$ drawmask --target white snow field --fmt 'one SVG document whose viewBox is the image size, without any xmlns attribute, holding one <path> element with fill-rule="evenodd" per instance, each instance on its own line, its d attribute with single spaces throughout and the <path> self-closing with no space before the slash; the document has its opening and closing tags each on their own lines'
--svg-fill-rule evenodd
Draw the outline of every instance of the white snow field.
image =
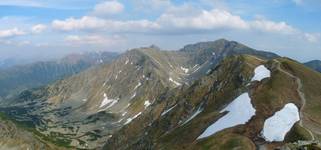
<svg viewBox="0 0 321 150">
<path fill-rule="evenodd" d="M 226 107 L 221 111 L 219 112 L 222 113 L 226 111 L 229 112 L 214 123 L 207 128 L 197 139 L 200 139 L 208 137 L 224 129 L 232 127 L 237 125 L 244 124 L 254 116 L 256 111 L 253 107 L 251 103 L 251 100 L 248 94 L 249 93 L 243 93 L 233 101 Z"/>
<path fill-rule="evenodd" d="M 251 81 L 261 81 L 263 79 L 267 78 L 271 76 L 271 74 L 270 70 L 269 70 L 263 65 L 259 65 L 259 66 L 255 68 L 254 72 L 255 74 L 253 78 L 252 77 Z"/>
<path fill-rule="evenodd" d="M 296 105 L 292 103 L 288 103 L 279 111 L 275 113 L 272 117 L 269 118 L 265 121 L 262 133 L 265 140 L 270 142 L 277 141 L 283 141 L 286 135 L 290 130 L 295 123 L 300 120 L 299 113 L 299 111 Z"/>
</svg>

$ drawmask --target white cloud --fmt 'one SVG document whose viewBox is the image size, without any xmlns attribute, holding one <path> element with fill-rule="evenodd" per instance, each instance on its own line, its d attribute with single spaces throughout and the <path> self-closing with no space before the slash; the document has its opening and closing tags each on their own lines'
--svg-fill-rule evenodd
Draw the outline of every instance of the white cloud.
<svg viewBox="0 0 321 150">
<path fill-rule="evenodd" d="M 165 26 L 178 28 L 199 29 L 204 29 L 208 30 L 220 28 L 225 28 L 242 29 L 246 29 L 249 27 L 246 21 L 242 20 L 241 17 L 233 15 L 230 13 L 224 10 L 213 9 L 212 11 L 203 10 L 199 13 L 195 15 L 189 16 L 191 15 L 181 16 L 182 15 L 177 15 L 177 13 L 165 13 L 156 21 L 160 24 Z"/>
<path fill-rule="evenodd" d="M 42 24 L 36 24 L 38 25 L 34 25 L 31 29 L 32 33 L 38 34 L 43 32 L 43 31 L 47 29 L 47 26 Z"/>
<path fill-rule="evenodd" d="M 124 5 L 119 2 L 114 0 L 112 1 L 108 1 L 102 2 L 96 5 L 93 11 L 93 14 L 97 16 L 105 16 L 121 13 L 124 9 Z"/>
<path fill-rule="evenodd" d="M 8 38 L 16 36 L 24 35 L 27 34 L 23 31 L 17 28 L 11 28 L 13 29 L 1 30 L 0 31 L 0 38 Z"/>
<path fill-rule="evenodd" d="M 125 40 L 122 37 L 118 36 L 106 37 L 98 35 L 85 35 L 81 36 L 77 35 L 70 35 L 66 37 L 65 37 L 64 41 L 68 43 L 67 44 L 76 46 L 81 45 L 87 45 L 85 44 L 94 45 L 103 45 L 108 46 L 117 44 Z"/>
<path fill-rule="evenodd" d="M 94 17 L 85 16 L 79 19 L 71 18 L 69 18 L 65 20 L 54 20 L 52 23 L 53 28 L 66 31 L 75 30 L 84 30 L 82 29 L 89 30 L 102 28 L 104 27 L 106 23 L 105 20 Z"/>
<path fill-rule="evenodd" d="M 269 32 L 279 33 L 292 34 L 297 32 L 297 30 L 291 26 L 284 22 L 276 22 L 268 20 L 262 19 L 257 19 L 257 20 L 249 22 L 252 28 L 262 31 Z"/>
<path fill-rule="evenodd" d="M 81 30 L 102 30 L 110 32 L 145 32 L 149 31 L 153 33 L 163 31 L 176 32 L 179 30 L 183 30 L 187 32 L 193 32 L 193 30 L 208 30 L 225 29 L 248 30 L 256 30 L 264 32 L 291 34 L 298 32 L 295 28 L 291 26 L 284 22 L 275 22 L 265 19 L 257 19 L 252 21 L 248 21 L 243 19 L 239 16 L 231 13 L 225 10 L 214 9 L 209 11 L 205 10 L 196 10 L 192 8 L 186 7 L 175 7 L 177 8 L 172 8 L 168 11 L 164 13 L 158 18 L 154 21 L 144 20 L 131 20 L 123 21 L 106 19 L 95 17 L 89 16 L 85 16 L 79 19 L 71 18 L 64 20 L 56 20 L 52 22 L 53 28 L 66 31 Z"/>
<path fill-rule="evenodd" d="M 122 21 L 103 19 L 95 17 L 85 16 L 79 19 L 70 18 L 65 20 L 56 20 L 52 22 L 53 29 L 54 28 L 60 30 L 68 31 L 77 30 L 101 30 L 113 32 L 142 32 L 151 29 L 157 28 L 159 27 L 156 23 L 146 20 L 136 20 Z"/>
<path fill-rule="evenodd" d="M 306 33 L 302 33 L 304 34 L 304 38 L 308 41 L 314 43 L 318 42 L 320 37 L 320 34 L 316 34 Z"/>
<path fill-rule="evenodd" d="M 278 35 L 282 34 L 285 36 L 297 36 L 304 37 L 304 39 L 311 42 L 315 42 L 319 40 L 316 35 L 310 33 L 306 33 L 290 25 L 283 21 L 277 22 L 260 17 L 253 20 L 244 20 L 241 16 L 233 14 L 227 10 L 215 9 L 209 10 L 201 9 L 197 9 L 189 5 L 183 5 L 178 7 L 172 6 L 169 8 L 157 18 L 153 21 L 143 19 L 139 20 L 119 20 L 107 19 L 91 16 L 84 16 L 80 18 L 69 18 L 65 20 L 54 20 L 52 23 L 53 28 L 65 31 L 91 31 L 113 33 L 117 33 L 121 32 L 128 33 L 148 33 L 152 34 L 156 33 L 160 33 L 164 34 L 168 33 L 181 34 L 179 33 L 188 34 L 196 33 L 194 31 L 205 31 L 204 33 L 212 32 L 223 29 L 237 31 L 248 31 L 246 32 L 258 31 L 266 33 Z"/>
</svg>

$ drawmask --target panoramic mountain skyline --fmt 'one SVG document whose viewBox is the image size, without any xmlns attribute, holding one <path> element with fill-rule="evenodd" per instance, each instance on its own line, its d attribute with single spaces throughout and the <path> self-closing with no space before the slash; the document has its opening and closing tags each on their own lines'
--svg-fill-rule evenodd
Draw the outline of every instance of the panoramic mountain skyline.
<svg viewBox="0 0 321 150">
<path fill-rule="evenodd" d="M 136 48 L 125 52 L 115 57 L 113 53 L 100 54 L 92 53 L 92 58 L 83 55 L 72 55 L 53 65 L 48 64 L 34 65 L 28 67 L 17 68 L 14 72 L 4 70 L 0 78 L 0 89 L 4 92 L 0 102 L 0 140 L 0 149 L 33 149 L 38 150 L 93 149 L 97 150 L 114 149 L 124 150 L 133 149 L 186 149 L 197 150 L 201 149 L 222 150 L 238 149 L 255 150 L 260 148 L 269 150 L 280 149 L 321 149 L 320 139 L 321 127 L 320 108 L 321 74 L 292 59 L 281 57 L 273 53 L 254 49 L 238 42 L 221 39 L 216 41 L 191 43 L 178 50 L 164 51 L 155 46 Z M 87 64 L 82 62 L 94 62 L 89 68 L 79 66 Z M 305 64 L 312 68 L 319 65 L 314 62 Z M 32 84 L 38 81 L 38 85 Z"/>
<path fill-rule="evenodd" d="M 222 38 L 238 41 L 256 49 L 266 50 L 304 62 L 314 59 L 321 59 L 321 19 L 321 2 L 317 0 L 277 0 L 267 1 L 259 0 L 254 2 L 246 0 L 237 1 L 213 0 L 188 0 L 184 1 L 178 0 L 72 0 L 65 1 L 60 0 L 0 0 L 0 59 L 13 58 L 45 59 L 59 57 L 73 52 L 96 51 L 105 51 L 122 52 L 135 47 L 147 46 L 154 44 L 166 50 L 178 49 L 183 45 L 203 41 L 212 41 Z"/>
<path fill-rule="evenodd" d="M 0 150 L 114 150 L 236 150 L 313 150 L 321 150 L 321 0 L 162 0 L 0 0 Z"/>
</svg>

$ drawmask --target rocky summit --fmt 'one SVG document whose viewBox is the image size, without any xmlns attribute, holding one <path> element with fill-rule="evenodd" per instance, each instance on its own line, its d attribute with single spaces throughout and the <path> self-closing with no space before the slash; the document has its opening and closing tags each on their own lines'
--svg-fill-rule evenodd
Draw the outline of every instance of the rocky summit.
<svg viewBox="0 0 321 150">
<path fill-rule="evenodd" d="M 13 94 L 2 98 L 0 108 L 0 149 L 115 149 L 119 150 L 134 149 L 188 149 L 192 150 L 205 149 L 223 150 L 236 149 L 252 150 L 261 149 L 320 149 L 321 131 L 321 74 L 292 59 L 279 56 L 271 52 L 256 50 L 237 42 L 221 39 L 216 41 L 204 42 L 187 45 L 176 51 L 163 50 L 155 46 L 137 48 L 129 50 L 109 61 L 86 67 L 82 67 L 76 71 L 66 71 L 62 79 L 47 80 L 40 86 L 25 89 L 18 92 L 14 89 L 1 89 Z M 37 73 L 47 69 L 30 69 L 25 70 Z M 75 57 L 69 57 L 67 63 L 78 62 Z M 19 83 L 28 85 L 30 81 L 22 79 Z M 0 73 L 0 82 L 9 81 L 9 77 L 1 80 L 2 75 Z M 53 75 L 50 70 L 44 77 Z M 28 68 L 41 68 L 41 65 Z"/>
</svg>

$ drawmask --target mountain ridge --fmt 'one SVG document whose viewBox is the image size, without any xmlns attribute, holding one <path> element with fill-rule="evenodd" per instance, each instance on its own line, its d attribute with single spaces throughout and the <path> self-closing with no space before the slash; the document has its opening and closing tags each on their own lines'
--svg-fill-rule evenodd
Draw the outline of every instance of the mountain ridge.
<svg viewBox="0 0 321 150">
<path fill-rule="evenodd" d="M 230 142 L 240 141 L 238 145 L 247 149 L 254 149 L 259 146 L 276 148 L 292 142 L 301 138 L 309 141 L 311 137 L 305 131 L 306 127 L 315 134 L 320 124 L 316 110 L 319 106 L 317 89 L 311 89 L 305 85 L 317 86 L 320 82 L 310 83 L 312 79 L 321 81 L 319 75 L 290 59 L 280 57 L 275 54 L 267 52 L 261 52 L 236 43 L 225 40 L 220 40 L 204 46 L 190 45 L 189 51 L 164 51 L 154 47 L 136 48 L 128 51 L 121 55 L 111 63 L 92 67 L 81 72 L 43 87 L 22 92 L 19 96 L 10 99 L 10 104 L 0 107 L 0 111 L 4 112 L 16 120 L 23 122 L 32 122 L 36 130 L 56 144 L 62 142 L 65 147 L 87 149 L 111 149 L 116 147 L 120 149 L 178 149 L 182 146 L 187 149 L 198 149 L 207 147 L 221 149 Z M 271 116 L 287 103 L 293 103 L 299 107 L 303 105 L 297 90 L 298 85 L 295 80 L 281 71 L 280 67 L 301 79 L 303 90 L 307 97 L 307 103 L 303 111 L 303 126 L 296 123 L 285 142 L 269 143 L 259 136 L 265 119 Z M 254 107 L 257 111 L 257 115 L 244 125 L 232 127 L 206 139 L 199 141 L 195 140 L 207 126 L 221 118 L 226 114 L 218 112 L 243 92 L 248 92 Z M 271 71 L 271 76 L 260 81 L 251 81 L 255 68 L 261 64 Z M 219 134 L 226 140 L 221 144 L 217 142 Z M 315 108 L 310 106 L 313 101 Z"/>
<path fill-rule="evenodd" d="M 9 97 L 24 90 L 24 89 L 33 88 L 39 87 L 47 84 L 59 79 L 62 79 L 66 77 L 77 73 L 93 65 L 101 64 L 104 59 L 107 63 L 118 56 L 114 53 L 110 53 L 106 52 L 107 53 L 96 54 L 92 53 L 88 53 L 80 55 L 69 55 L 59 60 L 53 61 L 49 61 L 37 62 L 30 64 L 24 65 L 20 65 L 1 70 L 0 73 L 0 84 L 1 86 L 0 95 L 3 99 L 9 96 Z"/>
</svg>

